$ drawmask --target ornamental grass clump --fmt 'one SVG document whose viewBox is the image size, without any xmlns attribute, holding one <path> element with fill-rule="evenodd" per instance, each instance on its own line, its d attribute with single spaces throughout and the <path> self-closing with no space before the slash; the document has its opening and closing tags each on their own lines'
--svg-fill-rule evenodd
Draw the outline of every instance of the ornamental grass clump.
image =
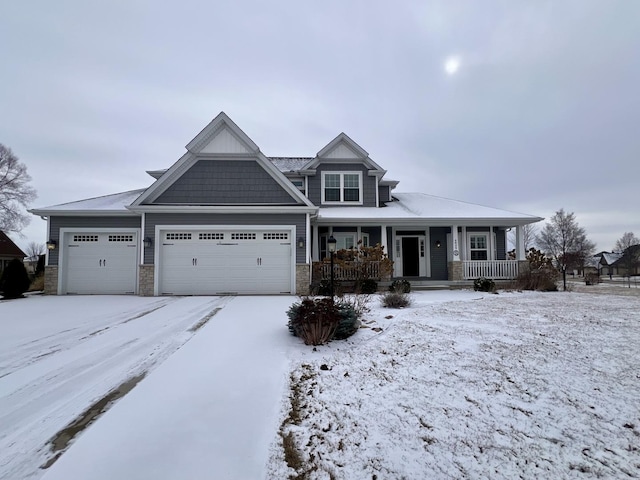
<svg viewBox="0 0 640 480">
<path fill-rule="evenodd" d="M 411 299 L 409 295 L 405 293 L 401 292 L 394 291 L 385 293 L 382 298 L 382 306 L 389 308 L 405 308 L 411 304 Z"/>
</svg>

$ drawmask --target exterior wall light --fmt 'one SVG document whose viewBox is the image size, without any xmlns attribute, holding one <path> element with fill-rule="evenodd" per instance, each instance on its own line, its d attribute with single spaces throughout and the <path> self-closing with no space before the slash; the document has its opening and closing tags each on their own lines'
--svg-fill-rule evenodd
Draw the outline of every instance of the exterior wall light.
<svg viewBox="0 0 640 480">
<path fill-rule="evenodd" d="M 304 248 L 305 242 L 304 244 L 304 239 L 303 237 L 299 237 L 297 243 L 299 248 Z"/>
<path fill-rule="evenodd" d="M 441 241 L 439 240 L 438 239 L 435 243 L 436 248 L 440 248 L 441 246 Z"/>
<path fill-rule="evenodd" d="M 153 242 L 151 238 L 149 237 L 145 237 L 143 241 L 143 244 L 145 248 L 150 248 L 153 244 Z"/>
<path fill-rule="evenodd" d="M 46 244 L 48 250 L 55 250 L 57 245 L 57 241 L 52 239 L 50 239 Z"/>
</svg>

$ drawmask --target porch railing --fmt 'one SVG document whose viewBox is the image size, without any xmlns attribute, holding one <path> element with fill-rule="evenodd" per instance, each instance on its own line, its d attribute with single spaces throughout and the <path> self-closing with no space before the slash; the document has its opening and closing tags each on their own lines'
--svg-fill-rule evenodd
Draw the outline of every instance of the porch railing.
<svg viewBox="0 0 640 480">
<path fill-rule="evenodd" d="M 489 261 L 463 261 L 463 277 L 465 280 L 469 280 L 483 277 L 493 279 L 515 279 L 518 275 L 518 262 L 513 260 L 491 260 Z"/>
<path fill-rule="evenodd" d="M 369 261 L 364 263 L 360 262 L 343 262 L 334 264 L 334 279 L 337 281 L 355 281 L 361 278 L 370 278 L 376 280 L 380 280 L 380 262 L 374 261 Z M 314 281 L 331 279 L 331 264 L 327 262 L 314 262 L 313 266 L 314 276 Z"/>
</svg>

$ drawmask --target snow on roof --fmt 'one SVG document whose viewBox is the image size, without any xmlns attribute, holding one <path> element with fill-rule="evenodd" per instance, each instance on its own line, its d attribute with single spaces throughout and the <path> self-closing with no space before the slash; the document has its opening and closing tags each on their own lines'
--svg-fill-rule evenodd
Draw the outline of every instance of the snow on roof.
<svg viewBox="0 0 640 480">
<path fill-rule="evenodd" d="M 611 265 L 621 258 L 623 255 L 620 253 L 603 253 L 602 256 L 605 262 L 605 265 Z"/>
<path fill-rule="evenodd" d="M 126 208 L 129 205 L 147 189 L 140 189 L 130 191 L 87 199 L 46 207 L 31 210 L 32 213 L 45 212 L 83 211 L 118 211 L 129 212 Z"/>
<path fill-rule="evenodd" d="M 543 219 L 540 217 L 468 203 L 456 200 L 419 193 L 397 193 L 392 196 L 397 200 L 387 203 L 384 208 L 368 207 L 324 207 L 319 210 L 318 218 L 329 220 L 347 219 L 398 220 L 466 220 L 473 219 L 484 220 L 488 219 L 516 221 L 521 224 L 535 222 Z"/>
<path fill-rule="evenodd" d="M 282 172 L 297 171 L 301 169 L 313 159 L 313 157 L 267 157 L 274 165 L 277 168 Z"/>
</svg>

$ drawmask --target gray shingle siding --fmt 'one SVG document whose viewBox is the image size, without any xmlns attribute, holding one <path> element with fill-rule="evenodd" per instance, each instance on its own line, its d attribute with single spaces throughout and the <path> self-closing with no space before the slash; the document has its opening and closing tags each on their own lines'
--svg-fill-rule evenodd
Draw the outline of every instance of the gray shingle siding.
<svg viewBox="0 0 640 480">
<path fill-rule="evenodd" d="M 378 186 L 380 204 L 384 204 L 382 203 L 387 202 L 390 200 L 390 187 L 388 186 Z"/>
<path fill-rule="evenodd" d="M 49 265 L 58 265 L 60 246 L 60 228 L 141 228 L 141 217 L 136 216 L 116 217 L 97 217 L 75 216 L 52 216 L 49 218 L 50 234 L 50 239 L 54 240 L 58 243 L 59 247 L 54 250 L 49 250 Z"/>
<path fill-rule="evenodd" d="M 152 203 L 159 204 L 191 204 L 196 205 L 219 204 L 296 204 L 297 202 L 283 189 L 281 185 L 254 160 L 249 161 L 237 160 L 199 160 Z"/>
<path fill-rule="evenodd" d="M 448 280 L 447 249 L 447 234 L 451 232 L 450 227 L 432 227 L 429 229 L 430 241 L 432 246 L 430 250 L 431 270 L 431 279 L 438 280 Z M 442 244 L 441 248 L 437 248 L 433 247 L 438 240 Z"/>
<path fill-rule="evenodd" d="M 309 189 L 307 196 L 312 203 L 322 208 L 321 198 L 322 172 L 333 172 L 356 171 L 362 172 L 363 184 L 363 206 L 368 207 L 372 207 L 376 206 L 376 178 L 368 175 L 368 170 L 363 164 L 321 164 L 317 166 L 316 175 L 308 177 Z"/>
<path fill-rule="evenodd" d="M 147 213 L 145 217 L 145 231 L 142 237 L 148 237 L 152 239 L 155 246 L 155 225 L 201 225 L 205 226 L 216 225 L 245 225 L 249 226 L 260 225 L 296 225 L 295 236 L 292 240 L 292 244 L 296 250 L 296 263 L 306 263 L 306 248 L 299 248 L 296 241 L 301 237 L 306 240 L 306 214 L 239 214 L 235 215 L 223 214 L 207 214 L 163 213 L 151 214 Z M 154 264 L 154 246 L 145 249 L 144 264 Z"/>
</svg>

